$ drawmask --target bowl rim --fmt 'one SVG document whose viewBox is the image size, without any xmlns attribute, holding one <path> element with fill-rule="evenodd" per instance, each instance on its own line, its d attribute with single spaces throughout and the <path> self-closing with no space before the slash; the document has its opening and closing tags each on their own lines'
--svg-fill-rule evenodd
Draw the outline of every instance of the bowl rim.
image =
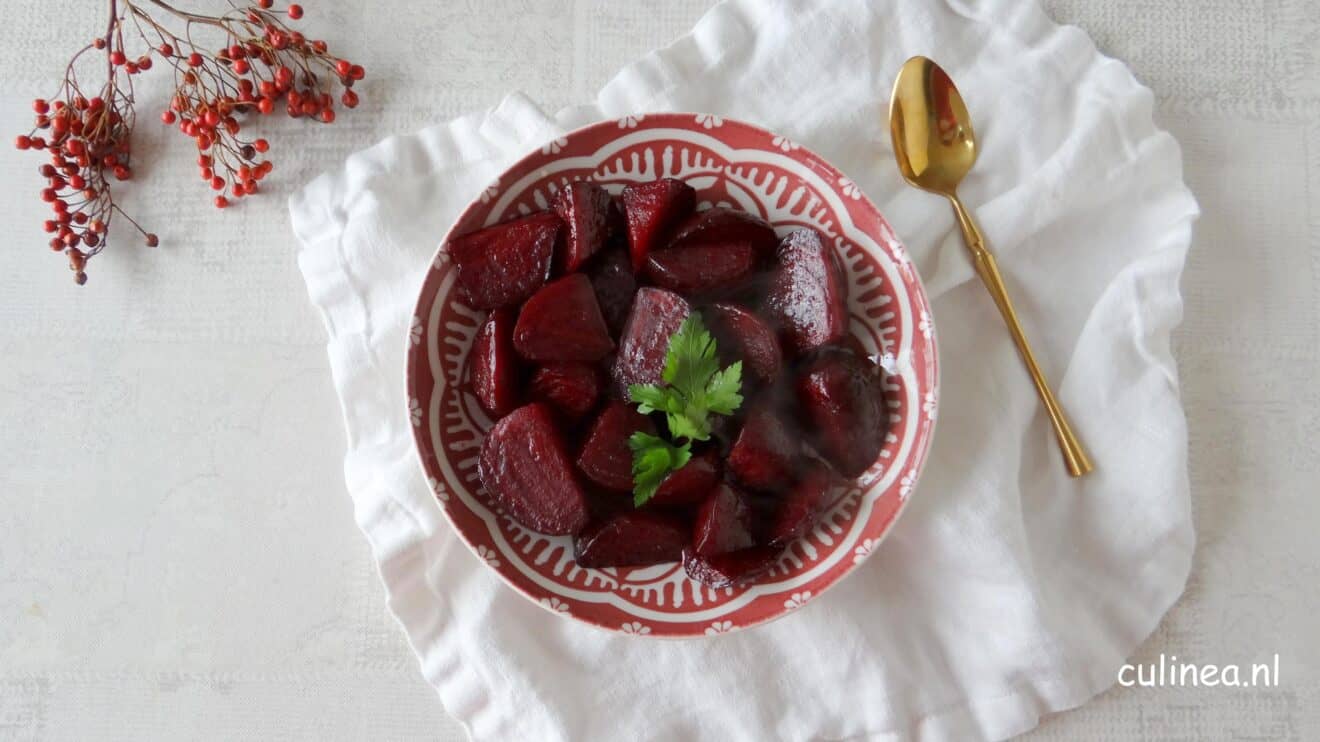
<svg viewBox="0 0 1320 742">
<path fill-rule="evenodd" d="M 912 490 L 907 497 L 901 498 L 888 523 L 867 552 L 817 590 L 813 589 L 802 605 L 812 602 L 857 572 L 891 534 L 916 494 L 938 431 L 941 379 L 938 329 L 924 282 L 914 265 L 911 273 L 918 291 L 910 303 L 924 306 L 929 314 L 930 390 L 934 395 L 934 408 L 925 437 L 926 441 L 911 458 L 913 475 Z M 783 608 L 735 625 L 729 630 L 716 634 L 630 633 L 617 626 L 579 615 L 561 613 L 483 558 L 466 532 L 458 524 L 429 484 L 429 502 L 440 510 L 449 526 L 472 555 L 507 586 L 547 613 L 618 636 L 671 641 L 688 641 L 717 638 L 764 625 L 796 612 L 793 608 Z M 685 119 L 690 122 L 709 116 L 772 137 L 791 141 L 825 167 L 834 182 L 846 177 L 836 166 L 804 145 L 750 122 L 717 114 L 682 111 L 653 111 L 629 114 L 622 118 L 643 119 Z M 455 231 L 483 203 L 479 191 L 454 218 L 439 241 L 429 261 L 413 305 L 412 317 L 422 317 L 423 301 L 430 274 L 444 254 L 444 247 L 456 236 Z M 405 420 L 410 413 L 408 401 L 417 398 L 413 392 L 418 382 L 414 370 L 414 353 L 425 353 L 426 343 L 414 344 L 406 332 L 404 336 Z M 412 426 L 412 458 L 427 482 L 433 476 L 427 469 L 423 453 L 426 426 Z M 496 178 L 502 183 L 505 174 L 519 169 L 540 158 L 557 156 L 542 151 L 543 143 L 530 146 L 525 154 L 502 168 Z M 545 141 L 567 140 L 608 124 L 619 124 L 621 118 L 601 118 L 551 137 Z M 866 193 L 859 188 L 860 198 L 885 222 L 889 221 Z M 908 253 L 907 245 L 894 232 L 893 240 L 904 253 Z M 667 127 L 693 130 L 689 124 L 681 127 Z"/>
</svg>

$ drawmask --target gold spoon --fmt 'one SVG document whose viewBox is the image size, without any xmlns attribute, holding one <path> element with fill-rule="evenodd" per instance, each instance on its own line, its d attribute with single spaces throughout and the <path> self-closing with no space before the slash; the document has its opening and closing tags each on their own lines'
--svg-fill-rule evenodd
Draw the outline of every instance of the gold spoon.
<svg viewBox="0 0 1320 742">
<path fill-rule="evenodd" d="M 1085 475 L 1093 468 L 1036 361 L 1018 319 L 997 264 L 972 216 L 957 195 L 957 187 L 972 167 L 977 157 L 976 137 L 965 104 L 949 76 L 933 60 L 918 56 L 905 63 L 896 80 L 891 103 L 891 132 L 898 164 L 907 182 L 916 187 L 948 198 L 953 205 L 976 271 L 992 296 L 1009 329 L 1051 420 L 1069 472 L 1074 477 Z"/>
</svg>

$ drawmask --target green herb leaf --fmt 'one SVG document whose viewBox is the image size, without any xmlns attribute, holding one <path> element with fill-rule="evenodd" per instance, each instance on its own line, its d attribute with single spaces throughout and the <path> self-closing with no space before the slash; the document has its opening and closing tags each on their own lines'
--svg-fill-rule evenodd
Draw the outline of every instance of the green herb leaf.
<svg viewBox="0 0 1320 742">
<path fill-rule="evenodd" d="M 675 446 L 661 438 L 638 431 L 629 438 L 629 445 L 634 455 L 633 463 L 634 485 L 634 505 L 640 507 L 652 497 L 668 474 L 686 465 L 691 457 L 691 443 L 685 443 L 681 446 Z"/>
<path fill-rule="evenodd" d="M 723 415 L 731 415 L 741 406 L 743 398 L 740 393 L 742 364 L 740 360 L 722 371 L 715 373 L 706 384 L 705 395 L 706 407 L 711 412 Z"/>
<path fill-rule="evenodd" d="M 692 442 L 709 440 L 711 436 L 711 414 L 730 415 L 741 406 L 741 361 L 720 371 L 716 342 L 705 326 L 699 313 L 692 312 L 670 339 L 662 376 L 665 385 L 630 385 L 628 394 L 643 415 L 662 411 L 666 416 L 669 436 L 674 442 L 639 432 L 631 437 L 629 443 L 633 453 L 633 467 L 635 504 L 639 506 L 651 498 L 667 474 L 681 467 L 690 459 Z"/>
</svg>

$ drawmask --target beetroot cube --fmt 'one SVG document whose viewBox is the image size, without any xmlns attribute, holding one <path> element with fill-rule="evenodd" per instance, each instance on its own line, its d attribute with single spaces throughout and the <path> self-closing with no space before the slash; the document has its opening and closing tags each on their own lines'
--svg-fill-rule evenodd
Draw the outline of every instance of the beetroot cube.
<svg viewBox="0 0 1320 742">
<path fill-rule="evenodd" d="M 848 320 L 845 276 L 835 250 L 824 242 L 815 230 L 805 229 L 791 234 L 780 243 L 778 250 L 778 266 L 773 273 L 765 303 L 765 312 L 779 327 L 789 348 L 800 355 L 822 346 L 840 341 L 847 332 Z"/>
<path fill-rule="evenodd" d="M 472 390 L 483 409 L 494 418 L 504 417 L 519 405 L 520 362 L 514 351 L 512 339 L 515 315 L 512 309 L 502 308 L 493 311 L 478 331 L 469 357 L 470 381 Z"/>
<path fill-rule="evenodd" d="M 581 274 L 572 274 L 548 284 L 534 294 L 521 309 L 514 332 L 514 346 L 522 357 L 535 361 L 598 361 L 610 353 L 614 348 L 589 279 Z"/>
<path fill-rule="evenodd" d="M 609 236 L 611 200 L 610 194 L 603 188 L 587 181 L 576 181 L 565 186 L 556 196 L 552 205 L 554 210 L 567 226 L 567 237 L 564 248 L 556 257 L 556 271 L 561 274 L 576 272 L 594 254 L 600 250 Z"/>
<path fill-rule="evenodd" d="M 752 532 L 752 509 L 745 495 L 726 484 L 720 484 L 709 496 L 697 511 L 693 534 L 693 547 L 697 554 L 703 557 L 709 557 L 750 547 L 755 544 Z"/>
<path fill-rule="evenodd" d="M 484 440 L 478 462 L 478 472 L 482 485 L 492 501 L 523 526 L 542 533 L 554 535 L 573 534 L 586 525 L 588 514 L 586 496 L 576 480 L 561 434 L 554 425 L 550 411 L 544 405 L 533 403 L 516 410 L 496 423 Z"/>
<path fill-rule="evenodd" d="M 633 488 L 633 475 L 632 470 L 633 454 L 629 444 L 629 438 L 638 431 L 653 435 L 657 432 L 654 423 L 624 402 L 613 402 L 605 407 L 592 425 L 577 461 L 578 468 L 593 481 L 603 487 L 620 492 L 631 492 Z"/>
<path fill-rule="evenodd" d="M 883 445 L 888 423 L 879 368 L 847 349 L 827 348 L 816 354 L 802 370 L 796 382 L 797 399 L 804 416 L 814 429 L 813 442 L 818 450 L 841 475 L 850 478 L 860 476 L 875 462 Z"/>
<path fill-rule="evenodd" d="M 628 231 L 633 272 L 641 271 L 651 250 L 663 246 L 675 226 L 691 214 L 695 207 L 695 192 L 691 187 L 679 180 L 666 178 L 646 183 L 629 185 L 623 189 L 622 195 Z"/>
<path fill-rule="evenodd" d="M 557 246 L 562 240 L 564 224 L 554 213 L 546 211 L 499 224 L 452 239 L 446 249 L 456 265 L 457 272 L 456 283 L 460 299 L 473 309 L 486 310 L 522 303 L 548 281 Z"/>
<path fill-rule="evenodd" d="M 604 521 L 590 526 L 575 539 L 575 555 L 578 566 L 589 568 L 640 566 L 681 560 L 689 535 L 689 530 L 681 520 L 652 512 L 632 511 L 618 514 Z"/>
<path fill-rule="evenodd" d="M 664 289 L 644 288 L 638 291 L 621 338 L 619 353 L 614 368 L 614 377 L 618 391 L 626 400 L 629 384 L 657 384 L 661 382 L 670 339 L 691 312 L 691 306 L 680 296 Z"/>
</svg>

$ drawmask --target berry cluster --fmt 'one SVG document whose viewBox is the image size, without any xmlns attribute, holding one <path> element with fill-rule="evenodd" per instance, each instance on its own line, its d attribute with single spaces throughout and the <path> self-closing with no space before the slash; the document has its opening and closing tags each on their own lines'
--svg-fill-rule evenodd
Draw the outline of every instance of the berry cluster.
<svg viewBox="0 0 1320 742">
<path fill-rule="evenodd" d="M 17 149 L 45 151 L 51 160 L 38 169 L 47 182 L 40 195 L 54 213 L 44 224 L 52 250 L 65 253 L 79 285 L 86 282 L 85 262 L 102 249 L 115 216 L 128 220 L 151 248 L 159 244 L 158 236 L 143 229 L 115 203 L 110 187 L 111 179 L 120 181 L 132 178 L 130 138 L 134 122 L 133 77 L 153 68 L 153 57 L 173 69 L 175 89 L 161 119 L 195 141 L 200 177 L 217 193 L 214 204 L 226 209 L 234 200 L 260 192 L 260 181 L 272 170 L 267 139 L 247 137 L 244 130 L 252 116 L 270 114 L 281 107 L 292 117 L 332 123 L 336 116 L 335 82 L 343 88 L 337 102 L 352 109 L 360 100 L 352 85 L 366 76 L 361 66 L 330 54 L 324 41 L 307 38 L 285 22 L 302 18 L 305 10 L 298 3 L 275 9 L 273 0 L 258 0 L 247 6 L 233 0 L 231 10 L 213 17 L 180 10 L 162 0 L 109 0 L 108 31 L 76 52 L 54 97 L 34 101 L 34 128 L 15 139 Z M 104 52 L 106 81 L 97 94 L 89 98 L 80 87 L 76 67 L 89 53 Z M 142 54 L 130 55 L 124 40 L 126 32 L 145 43 Z M 150 12 L 183 27 L 177 34 Z"/>
</svg>

